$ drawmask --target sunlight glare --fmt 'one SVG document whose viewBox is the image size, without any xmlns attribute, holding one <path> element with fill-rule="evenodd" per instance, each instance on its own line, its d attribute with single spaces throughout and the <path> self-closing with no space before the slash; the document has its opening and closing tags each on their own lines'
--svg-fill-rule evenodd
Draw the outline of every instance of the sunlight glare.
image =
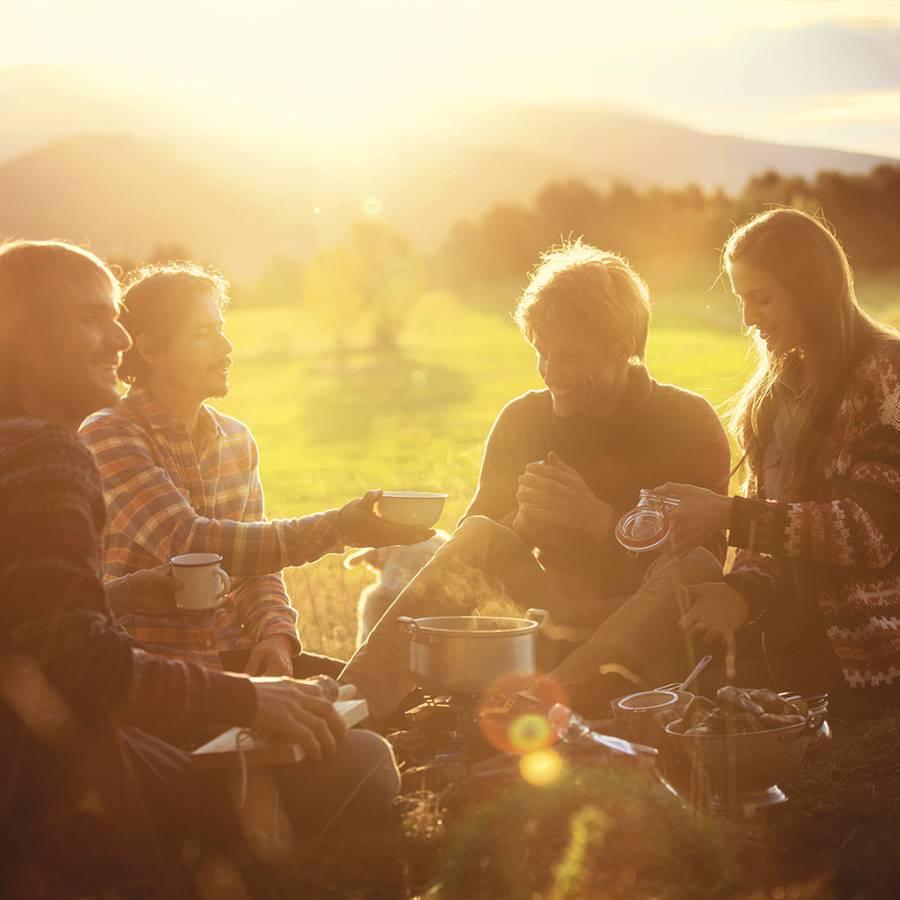
<svg viewBox="0 0 900 900">
<path fill-rule="evenodd" d="M 381 215 L 383 211 L 383 204 L 381 200 L 374 196 L 370 195 L 362 202 L 361 207 L 363 214 L 369 218 L 375 218 Z"/>
<path fill-rule="evenodd" d="M 563 770 L 563 760 L 559 753 L 552 749 L 547 749 L 528 753 L 521 758 L 519 765 L 520 774 L 525 781 L 533 786 L 542 787 L 552 784 L 558 780 Z"/>
<path fill-rule="evenodd" d="M 515 751 L 527 754 L 546 747 L 554 742 L 554 737 L 549 722 L 545 716 L 534 713 L 519 716 L 510 726 L 508 733 L 509 739 Z"/>
</svg>

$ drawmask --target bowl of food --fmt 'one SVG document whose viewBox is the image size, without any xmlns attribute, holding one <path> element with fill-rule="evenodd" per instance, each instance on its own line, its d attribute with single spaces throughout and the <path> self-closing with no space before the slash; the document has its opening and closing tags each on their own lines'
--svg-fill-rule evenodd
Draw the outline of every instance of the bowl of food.
<svg viewBox="0 0 900 900">
<path fill-rule="evenodd" d="M 443 493 L 404 491 L 383 491 L 377 503 L 377 511 L 386 521 L 400 525 L 423 527 L 430 527 L 438 521 L 448 495 Z"/>
<path fill-rule="evenodd" d="M 614 718 L 624 723 L 638 742 L 661 748 L 665 742 L 666 737 L 665 728 L 667 723 L 681 717 L 694 696 L 689 692 L 672 689 L 658 689 L 633 693 L 614 700 L 611 705 Z"/>
<path fill-rule="evenodd" d="M 778 782 L 790 782 L 800 770 L 814 735 L 826 725 L 827 698 L 821 697 L 809 702 L 801 698 L 762 689 L 742 689 L 727 685 L 718 691 L 715 702 L 699 695 L 689 703 L 680 719 L 669 722 L 665 729 L 668 739 L 690 763 L 695 773 L 708 788 L 712 807 L 734 809 L 770 806 L 785 802 L 788 797 Z"/>
</svg>

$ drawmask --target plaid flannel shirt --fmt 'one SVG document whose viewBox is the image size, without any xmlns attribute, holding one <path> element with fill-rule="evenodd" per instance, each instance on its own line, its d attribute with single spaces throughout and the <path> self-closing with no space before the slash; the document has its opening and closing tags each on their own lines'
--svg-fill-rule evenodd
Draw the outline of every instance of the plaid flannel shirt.
<svg viewBox="0 0 900 900">
<path fill-rule="evenodd" d="M 258 450 L 248 427 L 204 404 L 200 410 L 198 452 L 186 425 L 176 420 L 146 389 L 133 388 L 119 405 L 90 417 L 81 428 L 81 438 L 92 452 L 100 472 L 108 513 L 104 552 L 105 578 L 112 578 L 166 562 L 171 556 L 188 552 L 215 552 L 223 555 L 223 566 L 232 577 L 232 589 L 219 608 L 208 614 L 155 615 L 131 613 L 118 620 L 147 650 L 221 669 L 219 650 L 247 650 L 266 637 L 286 634 L 299 652 L 296 612 L 292 609 L 280 571 L 286 565 L 300 565 L 344 548 L 337 528 L 337 510 L 297 519 L 266 521 L 258 465 Z"/>
</svg>

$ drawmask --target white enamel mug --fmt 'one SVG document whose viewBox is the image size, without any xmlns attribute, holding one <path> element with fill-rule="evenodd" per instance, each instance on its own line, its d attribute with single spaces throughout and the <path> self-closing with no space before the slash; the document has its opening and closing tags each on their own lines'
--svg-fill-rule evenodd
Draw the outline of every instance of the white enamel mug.
<svg viewBox="0 0 900 900">
<path fill-rule="evenodd" d="M 175 556 L 169 560 L 172 570 L 172 574 L 181 584 L 181 589 L 175 592 L 175 601 L 177 608 L 187 611 L 207 611 L 219 607 L 222 599 L 231 589 L 230 576 L 219 566 L 224 559 L 221 555 L 213 553 L 189 553 Z"/>
</svg>

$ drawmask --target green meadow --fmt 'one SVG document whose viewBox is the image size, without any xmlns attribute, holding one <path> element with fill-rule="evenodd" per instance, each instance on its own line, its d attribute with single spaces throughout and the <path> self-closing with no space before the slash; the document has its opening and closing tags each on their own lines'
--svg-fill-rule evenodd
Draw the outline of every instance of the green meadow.
<svg viewBox="0 0 900 900">
<path fill-rule="evenodd" d="M 236 346 L 229 396 L 216 405 L 249 424 L 259 443 L 268 514 L 272 518 L 301 515 L 336 506 L 370 488 L 444 491 L 450 495 L 439 526 L 451 531 L 471 496 L 478 475 L 484 439 L 498 411 L 511 397 L 540 385 L 532 353 L 509 318 L 473 310 L 446 294 L 429 292 L 416 302 L 400 335 L 397 354 L 385 359 L 363 349 L 351 350 L 343 378 L 336 371 L 330 336 L 310 313 L 300 308 L 234 309 L 228 312 L 227 331 Z M 721 412 L 750 367 L 747 338 L 741 335 L 735 305 L 718 290 L 708 295 L 673 295 L 658 305 L 648 347 L 648 365 L 656 380 L 675 383 L 704 395 Z M 353 648 L 356 598 L 369 577 L 359 569 L 344 570 L 337 556 L 285 573 L 301 622 L 301 636 L 308 650 L 346 656 Z M 897 321 L 899 292 L 894 284 L 873 287 L 871 306 L 879 316 Z"/>
</svg>

